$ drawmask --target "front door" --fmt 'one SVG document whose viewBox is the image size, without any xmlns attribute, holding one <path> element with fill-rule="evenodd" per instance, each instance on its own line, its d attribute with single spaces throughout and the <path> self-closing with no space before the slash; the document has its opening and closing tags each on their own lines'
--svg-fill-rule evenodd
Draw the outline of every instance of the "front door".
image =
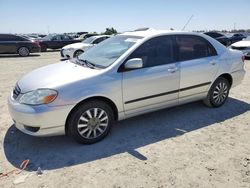
<svg viewBox="0 0 250 188">
<path fill-rule="evenodd" d="M 127 71 L 123 72 L 122 88 L 123 90 L 123 100 L 125 112 L 128 116 L 133 114 L 140 113 L 152 110 L 157 109 L 178 103 L 178 95 L 179 89 L 180 75 L 179 64 L 175 62 L 174 43 L 172 36 L 161 36 L 150 40 L 146 42 L 139 47 L 132 53 L 128 59 L 137 58 L 141 58 L 143 61 L 143 68 Z"/>
</svg>

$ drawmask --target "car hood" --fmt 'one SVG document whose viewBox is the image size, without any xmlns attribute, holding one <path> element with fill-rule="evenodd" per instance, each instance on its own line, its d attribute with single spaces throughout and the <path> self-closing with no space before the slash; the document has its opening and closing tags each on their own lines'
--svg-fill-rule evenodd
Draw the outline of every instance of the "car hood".
<svg viewBox="0 0 250 188">
<path fill-rule="evenodd" d="M 92 44 L 88 44 L 80 42 L 79 43 L 75 43 L 64 46 L 62 49 L 65 49 L 74 48 L 78 49 L 81 48 L 79 49 L 92 46 Z"/>
<path fill-rule="evenodd" d="M 88 67 L 84 67 L 80 65 L 74 64 L 68 60 L 62 62 L 49 65 L 35 70 L 27 74 L 22 78 L 18 81 L 18 85 L 20 88 L 22 93 L 23 93 L 41 88 L 45 88 L 56 89 L 56 88 L 61 86 L 62 85 L 68 84 L 85 79 L 92 77 L 98 74 L 102 70 L 96 69 L 92 69 Z"/>
<path fill-rule="evenodd" d="M 237 47 L 250 47 L 250 41 L 238 41 L 240 42 L 233 43 L 232 46 Z"/>
</svg>

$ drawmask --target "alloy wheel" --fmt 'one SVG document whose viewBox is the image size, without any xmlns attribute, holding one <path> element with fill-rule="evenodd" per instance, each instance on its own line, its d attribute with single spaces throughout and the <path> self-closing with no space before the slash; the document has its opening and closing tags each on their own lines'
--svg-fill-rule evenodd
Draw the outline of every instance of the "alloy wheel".
<svg viewBox="0 0 250 188">
<path fill-rule="evenodd" d="M 93 108 L 85 111 L 80 117 L 78 121 L 77 130 L 78 128 L 78 133 L 84 138 L 88 139 L 92 139 L 96 138 L 100 136 L 104 133 L 108 126 L 109 120 L 107 113 L 102 109 L 100 108 Z"/>
<path fill-rule="evenodd" d="M 214 103 L 218 105 L 223 103 L 226 99 L 228 94 L 228 85 L 227 87 L 226 83 L 222 82 L 219 82 L 217 86 L 215 88 L 213 92 L 213 95 L 212 95 Z"/>
</svg>

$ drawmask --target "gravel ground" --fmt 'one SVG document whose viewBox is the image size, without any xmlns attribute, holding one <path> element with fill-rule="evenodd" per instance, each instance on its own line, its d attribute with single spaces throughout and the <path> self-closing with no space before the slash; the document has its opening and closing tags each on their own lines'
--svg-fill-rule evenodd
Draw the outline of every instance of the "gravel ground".
<svg viewBox="0 0 250 188">
<path fill-rule="evenodd" d="M 58 52 L 49 52 L 25 58 L 14 56 L 0 57 L 0 173 L 4 173 L 18 168 L 24 159 L 29 159 L 30 163 L 26 169 L 19 174 L 13 173 L 7 177 L 0 177 L 0 187 L 102 187 L 213 187 L 226 188 L 250 187 L 250 76 L 250 61 L 246 61 L 246 67 L 247 73 L 242 84 L 231 90 L 230 98 L 222 108 L 212 109 L 206 107 L 200 102 L 188 104 L 144 115 L 117 123 L 108 137 L 99 143 L 92 145 L 79 145 L 69 138 L 65 136 L 45 138 L 37 138 L 26 135 L 16 130 L 8 113 L 7 104 L 7 98 L 16 82 L 21 76 L 34 69 L 58 61 L 60 56 Z M 35 173 L 39 166 L 43 173 L 40 177 Z"/>
</svg>

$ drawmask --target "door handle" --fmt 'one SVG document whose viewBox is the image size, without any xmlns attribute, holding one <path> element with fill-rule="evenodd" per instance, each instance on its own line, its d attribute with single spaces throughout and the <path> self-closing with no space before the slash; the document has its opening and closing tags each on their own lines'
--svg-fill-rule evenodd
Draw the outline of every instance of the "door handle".
<svg viewBox="0 0 250 188">
<path fill-rule="evenodd" d="M 168 72 L 173 73 L 177 71 L 179 69 L 175 67 L 173 68 L 168 68 Z"/>
<path fill-rule="evenodd" d="M 212 61 L 209 63 L 212 65 L 216 65 L 216 62 Z"/>
</svg>

